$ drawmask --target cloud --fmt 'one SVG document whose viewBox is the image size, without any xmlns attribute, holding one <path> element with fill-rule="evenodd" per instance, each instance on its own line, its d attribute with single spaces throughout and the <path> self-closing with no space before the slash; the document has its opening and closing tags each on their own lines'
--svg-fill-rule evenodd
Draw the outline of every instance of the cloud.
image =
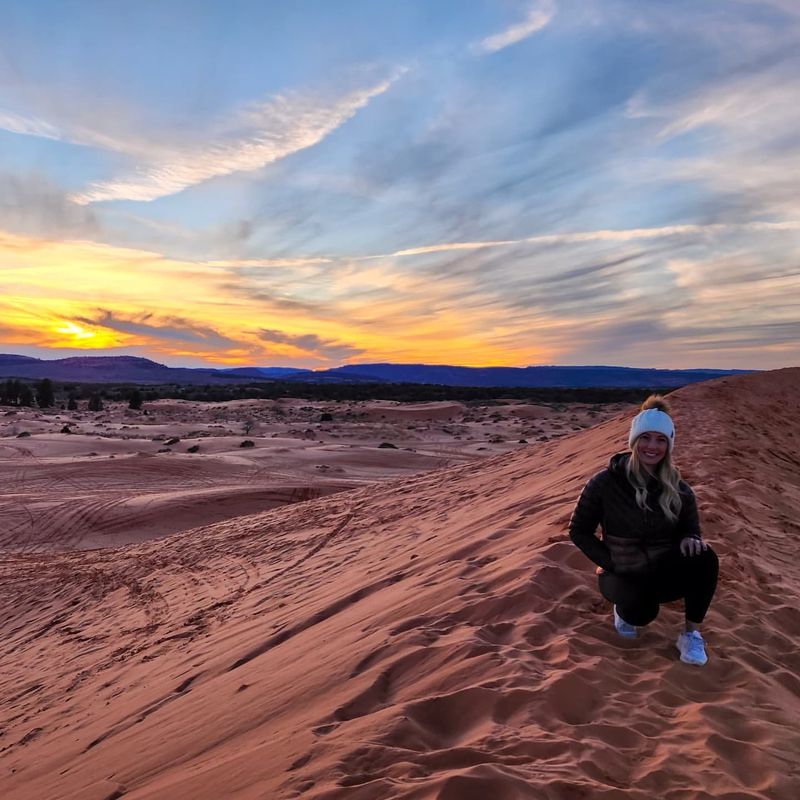
<svg viewBox="0 0 800 800">
<path fill-rule="evenodd" d="M 29 117 L 0 109 L 0 129 L 13 133 L 55 140 L 60 140 L 65 138 L 61 130 L 46 121 L 33 117 Z"/>
<path fill-rule="evenodd" d="M 399 70 L 394 76 L 368 87 L 355 90 L 331 99 L 312 94 L 293 93 L 279 96 L 241 111 L 215 135 L 201 143 L 175 148 L 170 152 L 140 166 L 133 174 L 122 178 L 94 183 L 85 190 L 74 194 L 71 199 L 80 204 L 123 199 L 141 201 L 149 201 L 176 193 L 212 178 L 243 171 L 253 171 L 317 144 L 352 117 L 375 97 L 383 94 L 403 72 Z"/>
<path fill-rule="evenodd" d="M 333 263 L 334 259 L 329 257 L 287 257 L 285 258 L 245 259 L 231 260 L 219 260 L 206 262 L 208 266 L 217 267 L 250 269 L 253 268 L 257 269 L 262 268 L 266 269 L 272 267 L 295 267 Z"/>
<path fill-rule="evenodd" d="M 796 231 L 800 230 L 800 220 L 787 220 L 776 222 L 713 223 L 707 224 L 687 224 L 647 228 L 625 229 L 613 230 L 613 229 L 540 235 L 517 239 L 477 242 L 457 242 L 416 247 L 396 251 L 388 254 L 364 256 L 354 260 L 365 260 L 414 256 L 453 251 L 473 250 L 529 244 L 538 245 L 563 245 L 596 242 L 623 242 L 670 237 L 722 234 L 728 232 L 745 232 Z"/>
<path fill-rule="evenodd" d="M 796 101 L 800 85 L 796 77 L 797 58 L 788 71 L 784 63 L 775 68 L 744 75 L 737 74 L 721 81 L 710 83 L 694 93 L 671 104 L 649 101 L 641 95 L 632 97 L 627 112 L 629 117 L 641 117 L 666 118 L 666 123 L 658 135 L 665 140 L 707 126 L 712 126 L 738 138 L 763 143 L 788 130 L 793 130 L 796 124 L 796 115 L 792 113 L 792 102 Z"/>
<path fill-rule="evenodd" d="M 77 317 L 76 321 L 84 325 L 105 328 L 127 334 L 150 339 L 176 341 L 203 345 L 209 348 L 227 349 L 241 347 L 241 343 L 227 337 L 210 327 L 199 326 L 185 319 L 174 317 L 160 318 L 151 313 L 143 313 L 126 318 L 117 315 L 111 310 L 98 309 L 98 314 L 92 317 Z"/>
<path fill-rule="evenodd" d="M 389 254 L 363 257 L 365 259 L 412 256 L 451 251 L 472 250 L 506 246 L 511 245 L 518 244 L 526 240 L 499 240 L 497 241 L 471 242 L 458 242 L 416 247 L 399 250 Z"/>
<path fill-rule="evenodd" d="M 234 297 L 241 298 L 251 302 L 261 309 L 265 307 L 272 312 L 289 312 L 313 315 L 317 317 L 330 316 L 331 312 L 322 307 L 318 302 L 305 301 L 282 296 L 278 293 L 267 289 L 261 289 L 233 281 L 219 285 L 219 291 Z"/>
<path fill-rule="evenodd" d="M 797 217 L 800 207 L 791 177 L 800 167 L 795 108 L 800 100 L 799 59 L 797 55 L 798 27 L 786 25 L 778 33 L 781 38 L 793 37 L 792 44 L 759 43 L 760 50 L 742 65 L 725 63 L 720 76 L 708 79 L 693 90 L 677 94 L 669 87 L 641 92 L 630 98 L 625 110 L 627 119 L 641 121 L 658 147 L 652 159 L 652 171 L 691 188 L 698 197 L 702 188 L 704 206 L 727 216 L 786 218 Z"/>
<path fill-rule="evenodd" d="M 7 231 L 48 238 L 95 238 L 101 233 L 101 227 L 93 210 L 78 205 L 68 200 L 64 191 L 38 172 L 21 175 L 14 175 L 2 172 L 0 176 L 0 211 L 3 227 Z"/>
<path fill-rule="evenodd" d="M 800 295 L 800 272 L 797 267 L 798 246 L 790 247 L 778 256 L 783 263 L 776 263 L 774 253 L 765 252 L 754 243 L 742 248 L 704 258 L 669 259 L 666 264 L 684 301 L 670 309 L 664 318 L 669 330 L 668 340 L 676 347 L 698 352 L 707 352 L 719 362 L 719 353 L 727 353 L 741 365 L 745 358 L 753 358 L 753 365 L 775 365 L 795 363 L 800 352 L 800 328 L 797 299 Z"/>
<path fill-rule="evenodd" d="M 527 38 L 547 26 L 555 14 L 556 10 L 554 0 L 540 0 L 530 6 L 524 19 L 502 31 L 485 38 L 474 46 L 475 52 L 492 53 L 502 50 Z"/>
<path fill-rule="evenodd" d="M 169 151 L 156 140 L 134 135 L 127 131 L 122 135 L 117 135 L 100 130 L 100 125 L 95 127 L 81 123 L 66 121 L 60 124 L 55 124 L 34 115 L 20 114 L 12 111 L 0 109 L 0 129 L 18 134 L 84 146 L 95 147 L 110 151 L 138 157 L 152 157 L 158 153 Z"/>
<path fill-rule="evenodd" d="M 278 344 L 284 344 L 308 353 L 320 355 L 328 359 L 345 359 L 354 357 L 364 353 L 364 349 L 330 340 L 324 339 L 315 334 L 303 334 L 295 335 L 276 330 L 261 329 L 258 335 L 262 340 Z"/>
</svg>

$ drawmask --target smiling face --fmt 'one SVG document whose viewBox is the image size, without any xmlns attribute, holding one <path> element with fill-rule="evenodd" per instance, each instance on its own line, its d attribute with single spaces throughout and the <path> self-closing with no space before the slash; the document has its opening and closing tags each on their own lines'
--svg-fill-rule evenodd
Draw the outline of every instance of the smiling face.
<svg viewBox="0 0 800 800">
<path fill-rule="evenodd" d="M 665 456 L 669 448 L 669 440 L 664 434 L 653 432 L 645 432 L 638 437 L 635 444 L 638 459 L 642 466 L 650 472 L 654 471 L 658 465 Z"/>
</svg>

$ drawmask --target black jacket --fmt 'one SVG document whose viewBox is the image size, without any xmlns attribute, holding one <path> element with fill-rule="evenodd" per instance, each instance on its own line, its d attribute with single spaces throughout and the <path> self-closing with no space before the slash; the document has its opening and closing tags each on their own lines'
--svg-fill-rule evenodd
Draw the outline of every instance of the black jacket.
<svg viewBox="0 0 800 800">
<path fill-rule="evenodd" d="M 612 457 L 607 468 L 594 475 L 585 486 L 577 502 L 570 521 L 569 530 L 572 541 L 595 563 L 607 571 L 622 574 L 648 574 L 662 557 L 678 547 L 684 537 L 701 537 L 695 496 L 689 486 L 682 480 L 678 486 L 683 504 L 678 519 L 674 524 L 666 518 L 657 501 L 662 487 L 655 477 L 648 484 L 647 504 L 650 510 L 643 510 L 636 504 L 635 491 L 627 477 L 625 467 L 630 454 L 620 453 Z M 602 531 L 602 541 L 594 534 L 599 524 Z"/>
</svg>

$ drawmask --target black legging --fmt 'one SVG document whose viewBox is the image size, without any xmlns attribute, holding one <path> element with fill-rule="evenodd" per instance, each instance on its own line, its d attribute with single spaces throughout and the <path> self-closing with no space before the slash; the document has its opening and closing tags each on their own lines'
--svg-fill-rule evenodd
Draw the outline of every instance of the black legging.
<svg viewBox="0 0 800 800">
<path fill-rule="evenodd" d="M 654 572 L 644 577 L 634 577 L 605 572 L 599 576 L 599 588 L 605 598 L 616 605 L 619 616 L 625 621 L 635 626 L 646 626 L 658 616 L 660 604 L 685 597 L 685 616 L 688 621 L 699 624 L 703 621 L 716 589 L 719 565 L 717 556 L 709 546 L 698 555 L 684 556 L 677 550 L 665 557 Z"/>
</svg>

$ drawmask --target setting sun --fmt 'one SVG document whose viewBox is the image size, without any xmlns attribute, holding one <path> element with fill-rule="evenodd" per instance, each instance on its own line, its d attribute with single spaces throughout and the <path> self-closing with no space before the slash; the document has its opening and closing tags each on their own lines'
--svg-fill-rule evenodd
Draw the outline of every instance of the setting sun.
<svg viewBox="0 0 800 800">
<path fill-rule="evenodd" d="M 112 347 L 118 344 L 117 338 L 113 332 L 105 330 L 92 330 L 70 321 L 66 321 L 53 329 L 54 333 L 59 334 L 58 346 L 67 346 L 91 349 Z"/>
<path fill-rule="evenodd" d="M 96 336 L 95 332 L 83 328 L 71 322 L 66 322 L 63 326 L 55 329 L 57 333 L 62 333 L 73 337 L 77 339 L 83 339 L 92 338 Z"/>
</svg>

